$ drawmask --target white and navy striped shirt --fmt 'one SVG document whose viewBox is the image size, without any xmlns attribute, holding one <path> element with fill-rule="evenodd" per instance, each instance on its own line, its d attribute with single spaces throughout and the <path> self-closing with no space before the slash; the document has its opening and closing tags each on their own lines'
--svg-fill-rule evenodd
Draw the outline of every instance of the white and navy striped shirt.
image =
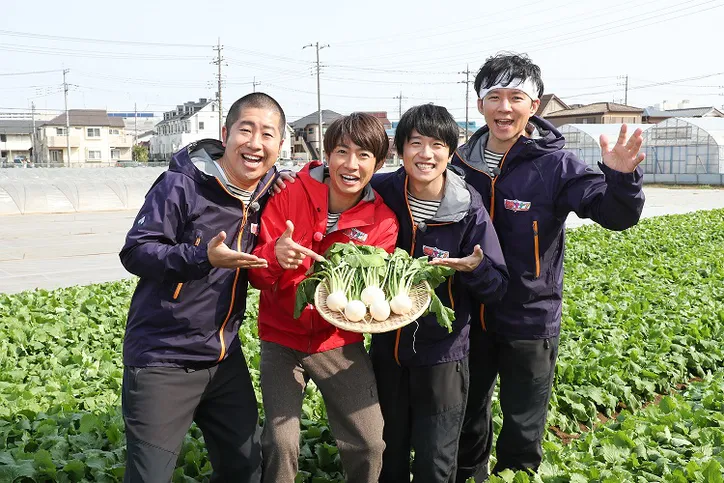
<svg viewBox="0 0 724 483">
<path fill-rule="evenodd" d="M 423 221 L 432 219 L 437 212 L 441 202 L 440 200 L 428 201 L 430 200 L 422 200 L 415 197 L 408 191 L 407 195 L 411 213 L 413 218 L 413 223 L 416 225 Z"/>
<path fill-rule="evenodd" d="M 341 213 L 336 213 L 328 212 L 327 217 L 326 234 L 329 234 L 333 229 L 336 225 L 340 217 Z"/>
<path fill-rule="evenodd" d="M 230 183 L 227 183 L 227 187 L 230 193 L 240 198 L 243 202 L 245 206 L 249 205 L 253 192 L 251 191 L 244 190 L 235 186 Z"/>
<path fill-rule="evenodd" d="M 505 154 L 496 153 L 486 148 L 484 151 L 485 157 L 485 161 L 488 167 L 493 173 L 497 173 L 499 167 L 501 162 L 505 155 Z"/>
</svg>

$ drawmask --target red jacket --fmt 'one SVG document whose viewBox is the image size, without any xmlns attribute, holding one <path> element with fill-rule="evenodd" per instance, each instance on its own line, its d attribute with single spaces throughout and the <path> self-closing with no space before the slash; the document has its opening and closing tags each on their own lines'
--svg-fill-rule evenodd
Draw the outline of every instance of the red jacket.
<svg viewBox="0 0 724 483">
<path fill-rule="evenodd" d="M 258 328 L 260 340 L 272 342 L 303 352 L 314 353 L 326 351 L 363 340 L 363 335 L 336 328 L 324 320 L 311 304 L 304 309 L 299 319 L 293 318 L 297 287 L 313 262 L 308 256 L 297 270 L 285 270 L 278 263 L 274 252 L 276 242 L 286 229 L 285 222 L 290 219 L 295 226 L 292 238 L 298 243 L 322 254 L 335 242 L 354 242 L 360 244 L 378 246 L 391 253 L 395 248 L 398 231 L 398 223 L 394 213 L 385 205 L 381 197 L 368 185 L 365 189 L 362 199 L 357 205 L 342 213 L 338 222 L 338 229 L 325 236 L 328 210 L 328 187 L 322 182 L 324 169 L 319 161 L 307 164 L 298 174 L 296 182 L 287 184 L 287 188 L 270 199 L 263 212 L 257 245 L 254 254 L 268 261 L 268 268 L 249 270 L 248 275 L 252 286 L 261 290 L 259 307 Z"/>
</svg>

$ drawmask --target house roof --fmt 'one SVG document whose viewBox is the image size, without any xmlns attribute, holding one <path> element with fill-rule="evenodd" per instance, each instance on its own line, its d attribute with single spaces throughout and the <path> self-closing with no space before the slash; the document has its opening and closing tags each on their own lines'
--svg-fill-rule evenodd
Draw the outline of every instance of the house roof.
<svg viewBox="0 0 724 483">
<path fill-rule="evenodd" d="M 85 127 L 86 126 L 103 126 L 124 128 L 124 123 L 122 118 L 116 117 L 109 117 L 106 110 L 94 109 L 72 109 L 68 111 L 69 115 L 69 122 L 71 126 Z M 47 126 L 66 126 L 66 115 L 63 113 L 50 120 L 40 124 Z"/>
<path fill-rule="evenodd" d="M 31 134 L 33 129 L 32 128 L 32 120 L 0 120 L 0 134 Z"/>
<path fill-rule="evenodd" d="M 653 117 L 662 117 L 666 118 L 673 117 L 703 117 L 706 115 L 712 115 L 715 117 L 724 117 L 724 113 L 713 107 L 702 107 L 667 110 L 660 110 L 653 107 L 648 107 L 644 109 L 644 116 Z"/>
<path fill-rule="evenodd" d="M 571 108 L 569 106 L 554 94 L 544 94 L 540 99 L 540 104 L 538 110 L 536 111 L 536 115 L 540 116 L 550 102 L 554 99 L 566 109 Z"/>
<path fill-rule="evenodd" d="M 545 118 L 566 117 L 579 115 L 604 114 L 611 112 L 626 112 L 643 113 L 643 109 L 631 106 L 610 102 L 600 102 L 586 105 L 576 108 L 557 111 L 547 114 Z"/>
<path fill-rule="evenodd" d="M 316 111 L 295 121 L 290 124 L 293 129 L 300 129 L 304 128 L 308 125 L 312 124 L 316 124 L 318 121 L 318 114 Z M 322 116 L 323 124 L 328 124 L 343 115 L 331 110 L 322 110 Z"/>
</svg>

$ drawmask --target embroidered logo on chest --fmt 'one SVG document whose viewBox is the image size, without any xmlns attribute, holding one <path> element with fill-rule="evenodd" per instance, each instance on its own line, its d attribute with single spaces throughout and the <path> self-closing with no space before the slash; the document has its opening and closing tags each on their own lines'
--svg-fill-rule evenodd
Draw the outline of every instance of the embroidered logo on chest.
<svg viewBox="0 0 724 483">
<path fill-rule="evenodd" d="M 430 257 L 437 258 L 449 258 L 449 252 L 443 250 L 436 247 L 431 247 L 423 244 L 423 254 Z"/>
<path fill-rule="evenodd" d="M 253 224 L 250 224 L 250 232 L 254 235 L 258 235 L 259 231 L 259 225 L 255 223 L 251 223 Z"/>
<path fill-rule="evenodd" d="M 343 233 L 351 239 L 357 241 L 361 242 L 365 242 L 369 235 L 355 228 L 344 230 Z"/>
<path fill-rule="evenodd" d="M 504 205 L 505 209 L 516 212 L 529 211 L 531 206 L 531 202 L 527 201 L 514 200 L 504 199 Z"/>
</svg>

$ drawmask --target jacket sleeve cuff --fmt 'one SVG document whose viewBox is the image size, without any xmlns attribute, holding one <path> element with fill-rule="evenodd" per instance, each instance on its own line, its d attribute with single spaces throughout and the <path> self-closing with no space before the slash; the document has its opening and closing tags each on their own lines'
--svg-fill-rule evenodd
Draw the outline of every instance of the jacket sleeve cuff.
<svg viewBox="0 0 724 483">
<path fill-rule="evenodd" d="M 642 183 L 643 175 L 643 169 L 638 165 L 633 172 L 629 173 L 620 172 L 609 167 L 604 163 L 599 161 L 598 165 L 605 177 L 608 184 L 620 184 L 639 185 Z"/>
<path fill-rule="evenodd" d="M 197 276 L 196 279 L 202 278 L 209 274 L 213 267 L 210 262 L 208 256 L 207 245 L 201 246 L 194 246 L 194 259 L 196 263 L 194 265 Z"/>
<path fill-rule="evenodd" d="M 477 267 L 473 271 L 469 272 L 462 272 L 461 274 L 462 280 L 466 285 L 470 287 L 481 280 L 481 275 L 487 270 L 492 268 L 492 262 L 488 257 L 484 255 L 483 259 Z"/>
<path fill-rule="evenodd" d="M 257 256 L 266 260 L 269 266 L 265 269 L 267 278 L 276 280 L 280 277 L 284 271 L 284 269 L 278 262 L 275 252 L 276 241 L 279 239 L 275 239 L 273 243 L 266 243 L 259 252 Z"/>
</svg>

